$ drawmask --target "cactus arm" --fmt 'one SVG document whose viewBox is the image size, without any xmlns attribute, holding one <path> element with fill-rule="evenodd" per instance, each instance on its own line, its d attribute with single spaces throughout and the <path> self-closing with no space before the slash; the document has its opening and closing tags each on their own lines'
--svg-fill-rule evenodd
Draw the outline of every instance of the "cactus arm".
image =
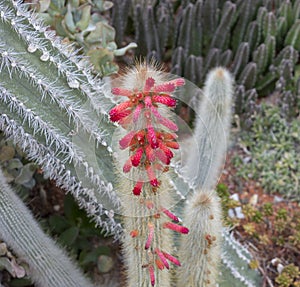
<svg viewBox="0 0 300 287">
<path fill-rule="evenodd" d="M 183 264 L 183 268 L 179 270 L 178 281 L 178 287 L 190 286 L 194 287 L 215 286 L 218 275 L 218 267 L 220 259 L 220 247 L 221 231 L 222 227 L 220 202 L 218 196 L 214 191 L 208 192 L 199 191 L 194 194 L 187 203 L 184 215 L 185 222 L 190 229 L 190 233 L 188 237 L 184 237 L 181 242 L 180 258 Z"/>
<path fill-rule="evenodd" d="M 29 211 L 24 204 L 16 195 L 6 182 L 1 170 L 0 172 L 0 237 L 16 252 L 19 257 L 24 259 L 28 264 L 30 268 L 30 274 L 31 278 L 38 286 L 49 287 L 64 286 L 77 287 L 84 286 L 91 287 L 92 285 L 83 275 L 75 265 L 71 262 L 63 251 L 55 245 L 53 241 L 42 231 Z"/>
<path fill-rule="evenodd" d="M 179 149 L 179 144 L 175 133 L 178 129 L 177 125 L 172 121 L 172 115 L 168 108 L 174 108 L 176 101 L 173 97 L 174 90 L 186 82 L 182 79 L 174 79 L 169 81 L 166 75 L 147 64 L 143 63 L 130 70 L 121 78 L 119 87 L 113 89 L 113 93 L 130 98 L 113 108 L 110 112 L 111 120 L 120 124 L 116 134 L 116 144 L 114 150 L 121 165 L 121 170 L 118 175 L 120 201 L 125 231 L 122 239 L 126 269 L 127 285 L 139 287 L 160 286 L 171 286 L 171 274 L 166 269 L 173 269 L 172 264 L 180 265 L 179 261 L 174 256 L 172 231 L 184 234 L 189 233 L 188 229 L 180 224 L 178 218 L 170 210 L 174 205 L 173 201 L 174 197 L 169 175 L 169 166 L 174 155 L 175 150 Z"/>
<path fill-rule="evenodd" d="M 223 241 L 222 252 L 221 256 L 223 265 L 221 269 L 221 276 L 219 276 L 219 284 L 223 287 L 238 286 L 253 287 L 262 285 L 262 278 L 257 270 L 254 270 L 249 267 L 249 264 L 252 259 L 252 257 L 248 250 L 238 242 L 235 239 L 227 230 L 223 230 L 222 237 Z"/>
<path fill-rule="evenodd" d="M 157 248 L 166 252 L 172 254 L 173 249 L 171 232 L 163 228 L 162 225 L 161 220 L 153 220 L 153 212 L 149 212 L 145 208 L 141 208 L 140 199 L 134 198 L 128 194 L 133 187 L 134 186 L 127 181 L 123 179 L 120 181 L 123 193 L 121 197 L 123 204 L 123 212 L 125 212 L 125 216 L 123 220 L 125 232 L 123 240 L 123 249 L 126 267 L 127 281 L 127 286 L 134 287 L 146 287 L 151 286 L 151 282 L 147 267 L 142 268 L 142 266 L 146 266 L 151 258 L 145 250 L 145 245 L 148 235 L 148 223 L 155 223 L 154 229 L 157 230 L 152 243 L 153 249 Z M 172 198 L 170 194 L 172 191 L 169 186 L 164 184 L 161 188 L 164 190 L 163 194 L 145 198 L 145 200 L 150 200 L 155 198 L 155 204 L 159 205 L 162 203 L 166 206 L 172 206 Z M 156 268 L 155 269 L 154 274 L 156 283 L 155 286 L 160 286 L 171 287 L 171 278 L 170 273 L 166 270 L 162 271 Z M 135 238 L 131 238 L 128 233 L 134 229 L 139 229 L 139 235 Z M 166 181 L 166 179 L 162 179 L 162 183 Z"/>
<path fill-rule="evenodd" d="M 196 154 L 190 154 L 187 160 L 186 169 L 184 174 L 193 182 L 194 188 L 194 192 L 189 198 L 185 208 L 183 217 L 190 230 L 190 235 L 182 239 L 180 247 L 180 258 L 184 267 L 180 272 L 178 278 L 179 286 L 182 287 L 187 285 L 192 287 L 215 286 L 218 272 L 218 265 L 220 260 L 221 224 L 221 211 L 219 199 L 213 188 L 217 180 L 221 165 L 225 156 L 230 126 L 231 114 L 231 104 L 233 93 L 233 81 L 228 71 L 221 68 L 216 68 L 208 74 L 204 91 L 204 98 L 201 104 L 198 117 L 196 121 L 195 136 L 199 145 L 198 147 L 190 148 L 190 150 L 197 150 Z"/>
<path fill-rule="evenodd" d="M 232 87 L 233 81 L 229 73 L 225 70 L 216 68 L 208 75 L 201 104 L 196 122 L 194 135 L 197 145 L 189 150 L 195 150 L 195 154 L 190 154 L 182 171 L 184 177 L 191 181 L 194 188 L 200 187 L 204 189 L 209 189 L 213 188 L 223 162 L 228 142 L 228 138 L 231 116 L 231 104 L 233 92 Z"/>
<path fill-rule="evenodd" d="M 216 31 L 213 33 L 214 35 L 211 42 L 210 47 L 213 48 L 217 48 L 222 49 L 226 48 L 225 45 L 226 41 L 228 37 L 228 33 L 230 32 L 231 26 L 233 23 L 234 18 L 236 9 L 236 5 L 235 4 L 228 1 L 229 2 L 225 2 L 223 9 L 222 17 Z"/>
<path fill-rule="evenodd" d="M 64 45 L 48 31 L 32 13 L 27 11 L 26 5 L 19 2 L 1 1 L 0 30 L 1 37 L 0 52 L 0 91 L 1 129 L 25 150 L 30 158 L 35 160 L 61 186 L 72 193 L 77 199 L 80 205 L 86 208 L 89 215 L 109 233 L 115 232 L 118 238 L 122 229 L 113 217 L 113 213 L 105 211 L 103 207 L 117 209 L 119 205 L 118 197 L 113 190 L 111 172 L 112 166 L 110 140 L 112 126 L 107 119 L 107 110 L 114 102 L 110 94 L 105 92 L 103 82 L 93 77 L 72 48 Z M 91 159 L 89 151 L 82 148 L 87 144 L 95 149 L 96 159 Z"/>
</svg>

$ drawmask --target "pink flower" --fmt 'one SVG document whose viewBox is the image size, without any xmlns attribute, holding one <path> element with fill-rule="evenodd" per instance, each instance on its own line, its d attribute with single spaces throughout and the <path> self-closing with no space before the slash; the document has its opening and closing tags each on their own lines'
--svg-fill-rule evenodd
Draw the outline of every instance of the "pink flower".
<svg viewBox="0 0 300 287">
<path fill-rule="evenodd" d="M 162 212 L 166 215 L 171 219 L 176 222 L 179 222 L 179 218 L 173 214 L 173 213 L 168 210 L 164 208 L 162 208 Z"/>
<path fill-rule="evenodd" d="M 149 265 L 148 269 L 149 271 L 150 279 L 152 287 L 153 286 L 155 285 L 155 280 L 154 269 L 153 265 Z"/>
<path fill-rule="evenodd" d="M 141 148 L 138 148 L 135 154 L 131 156 L 131 161 L 133 166 L 136 167 L 140 164 L 142 156 L 144 152 L 144 151 L 143 147 L 139 147 Z"/>
<path fill-rule="evenodd" d="M 147 137 L 148 141 L 153 149 L 154 149 L 158 148 L 158 144 L 157 139 L 154 128 L 152 125 L 148 125 L 147 128 Z"/>
<path fill-rule="evenodd" d="M 145 149 L 147 159 L 151 162 L 154 162 L 156 158 L 154 151 L 151 147 L 150 145 L 147 145 Z"/>
<path fill-rule="evenodd" d="M 166 258 L 162 252 L 157 248 L 156 247 L 155 252 L 159 257 L 160 259 L 163 263 L 167 269 L 169 269 L 169 265 L 166 259 Z"/>
<path fill-rule="evenodd" d="M 149 248 L 151 245 L 153 239 L 154 233 L 154 225 L 152 223 L 148 223 L 148 227 L 149 231 L 145 246 L 145 249 L 149 249 Z"/>
<path fill-rule="evenodd" d="M 178 259 L 167 253 L 163 252 L 164 255 L 166 259 L 167 259 L 174 264 L 178 266 L 182 266 L 181 265 Z"/>
<path fill-rule="evenodd" d="M 151 166 L 148 166 L 146 170 L 147 170 L 148 177 L 150 181 L 150 184 L 154 187 L 158 187 L 159 185 L 159 183 L 155 175 Z"/>
<path fill-rule="evenodd" d="M 130 97 L 132 95 L 132 91 L 126 89 L 120 88 L 113 88 L 112 91 L 113 94 L 116 95 L 121 96 L 125 96 Z"/>
<path fill-rule="evenodd" d="M 131 170 L 132 166 L 132 162 L 130 157 L 125 163 L 123 167 L 123 172 L 125 173 L 127 173 Z"/>
<path fill-rule="evenodd" d="M 186 227 L 170 222 L 167 222 L 162 225 L 164 226 L 162 227 L 167 228 L 180 233 L 185 234 L 189 233 L 189 229 Z"/>
<path fill-rule="evenodd" d="M 172 98 L 168 95 L 164 96 L 158 95 L 153 95 L 152 97 L 152 101 L 154 102 L 163 104 L 169 107 L 175 107 L 176 105 L 176 100 Z"/>
<path fill-rule="evenodd" d="M 135 131 L 131 131 L 120 140 L 119 143 L 121 149 L 125 149 L 131 145 L 132 145 L 132 140 L 133 140 L 136 133 Z"/>
</svg>

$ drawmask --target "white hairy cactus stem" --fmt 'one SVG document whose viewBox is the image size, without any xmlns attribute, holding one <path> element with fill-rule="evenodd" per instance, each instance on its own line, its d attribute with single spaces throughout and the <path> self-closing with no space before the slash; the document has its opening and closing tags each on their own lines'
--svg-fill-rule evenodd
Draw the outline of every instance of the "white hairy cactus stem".
<svg viewBox="0 0 300 287">
<path fill-rule="evenodd" d="M 212 189 L 216 183 L 222 165 L 224 161 L 228 143 L 228 139 L 231 120 L 233 89 L 233 80 L 229 72 L 223 68 L 219 67 L 214 69 L 208 74 L 203 93 L 203 98 L 200 105 L 196 120 L 194 136 L 197 146 L 192 149 L 196 151 L 196 155 L 194 154 L 188 158 L 185 170 L 183 171 L 184 175 L 191 181 L 194 188 L 201 187 L 208 190 Z"/>
<path fill-rule="evenodd" d="M 147 193 L 147 188 L 143 189 L 147 196 L 138 197 L 128 194 L 121 195 L 121 200 L 124 214 L 123 223 L 125 230 L 123 240 L 123 251 L 125 260 L 127 280 L 126 286 L 135 287 L 148 287 L 152 286 L 149 271 L 151 264 L 154 268 L 155 286 L 160 286 L 169 287 L 171 280 L 170 273 L 165 270 L 159 270 L 154 263 L 157 256 L 152 252 L 157 248 L 172 255 L 173 249 L 171 231 L 167 229 L 163 228 L 163 222 L 169 220 L 162 213 L 158 218 L 155 209 L 148 209 L 146 206 L 148 202 L 158 206 L 163 202 L 165 206 L 170 206 L 171 200 L 170 191 L 170 187 L 165 184 L 165 178 L 163 178 L 161 188 L 163 191 L 151 196 L 151 187 Z M 146 250 L 145 247 L 149 234 L 149 225 L 153 224 L 154 233 L 150 248 Z M 134 187 L 127 181 L 121 179 L 122 189 L 129 191 Z M 139 233 L 133 239 L 131 236 L 135 230 Z"/>
<path fill-rule="evenodd" d="M 84 277 L 82 273 L 68 258 L 63 250 L 57 247 L 51 239 L 44 233 L 22 201 L 16 196 L 14 192 L 6 182 L 1 170 L 0 171 L 0 238 L 10 246 L 18 256 L 27 262 L 30 268 L 30 276 L 36 286 L 47 287 L 67 286 L 70 287 L 92 287 L 93 285 Z"/>
<path fill-rule="evenodd" d="M 222 68 L 216 68 L 209 73 L 205 84 L 204 93 L 204 97 L 198 112 L 198 116 L 196 121 L 195 136 L 198 146 L 193 148 L 197 151 L 199 156 L 191 155 L 187 160 L 187 168 L 183 171 L 185 176 L 192 181 L 194 188 L 194 192 L 188 199 L 183 218 L 190 230 L 190 235 L 186 238 L 182 238 L 180 253 L 180 259 L 183 265 L 178 277 L 178 287 L 188 286 L 193 287 L 215 286 L 217 281 L 218 265 L 220 258 L 220 241 L 222 228 L 221 217 L 221 209 L 218 197 L 214 189 L 220 169 L 225 157 L 230 126 L 231 114 L 231 104 L 233 92 L 233 80 L 229 72 Z"/>
<path fill-rule="evenodd" d="M 146 63 L 139 64 L 124 76 L 119 86 L 112 89 L 112 93 L 118 96 L 126 97 L 126 101 L 122 102 L 109 111 L 111 121 L 119 123 L 127 134 L 122 136 L 116 135 L 118 146 L 116 150 L 118 161 L 125 155 L 119 181 L 119 193 L 124 220 L 125 232 L 123 240 L 124 250 L 127 272 L 127 285 L 131 287 L 171 286 L 171 274 L 162 269 L 171 269 L 171 264 L 180 265 L 178 259 L 172 255 L 172 237 L 168 229 L 184 234 L 189 232 L 188 228 L 178 224 L 179 220 L 169 209 L 172 205 L 172 195 L 168 177 L 169 165 L 175 150 L 179 148 L 175 132 L 179 129 L 172 119 L 170 108 L 175 108 L 176 100 L 171 96 L 177 87 L 184 85 L 184 79 L 175 79 L 168 81 L 161 71 L 157 71 Z"/>
<path fill-rule="evenodd" d="M 188 237 L 183 237 L 181 243 L 181 248 L 180 259 L 183 266 L 179 271 L 177 287 L 193 287 L 216 286 L 216 282 L 218 273 L 218 268 L 220 257 L 220 247 L 222 226 L 221 221 L 221 210 L 219 198 L 214 191 L 203 191 L 199 190 L 191 198 L 185 208 L 185 222 L 188 227 L 189 225 L 190 232 Z"/>
</svg>

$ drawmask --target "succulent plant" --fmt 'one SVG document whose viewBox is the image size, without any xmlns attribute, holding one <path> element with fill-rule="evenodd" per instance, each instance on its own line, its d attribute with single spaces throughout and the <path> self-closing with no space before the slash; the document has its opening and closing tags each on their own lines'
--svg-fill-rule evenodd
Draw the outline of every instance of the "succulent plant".
<svg viewBox="0 0 300 287">
<path fill-rule="evenodd" d="M 222 159 L 229 126 L 223 126 L 223 118 L 228 123 L 230 118 L 230 100 L 220 103 L 220 98 L 230 99 L 232 95 L 232 80 L 228 72 L 221 68 L 212 72 L 208 79 L 204 97 L 208 97 L 216 93 L 217 97 L 213 97 L 203 102 L 203 106 L 211 104 L 211 108 L 203 109 L 207 114 L 200 115 L 211 125 L 213 136 L 208 144 L 203 136 L 203 124 L 195 133 L 196 140 L 191 149 L 186 148 L 187 162 L 195 162 L 193 149 L 206 167 L 207 181 L 199 182 L 184 168 L 174 162 L 175 168 L 168 166 L 172 154 L 166 146 L 176 148 L 176 142 L 166 137 L 168 130 L 174 131 L 175 127 L 162 105 L 173 107 L 175 102 L 171 95 L 182 80 L 170 79 L 163 84 L 161 72 L 154 71 L 148 74 L 147 70 L 135 70 L 134 75 L 139 72 L 144 84 L 137 82 L 135 87 L 129 85 L 135 77 L 129 76 L 123 87 L 116 84 L 111 93 L 110 84 L 92 75 L 90 66 L 70 45 L 66 45 L 42 24 L 38 17 L 28 10 L 28 6 L 20 1 L 0 0 L 0 67 L 1 71 L 0 84 L 0 128 L 4 134 L 23 150 L 29 159 L 34 161 L 61 187 L 72 194 L 80 206 L 85 209 L 89 217 L 107 234 L 113 234 L 115 238 L 123 241 L 125 252 L 126 268 L 136 270 L 128 273 L 128 282 L 134 282 L 135 286 L 148 286 L 165 282 L 168 287 L 173 279 L 170 273 L 160 271 L 161 262 L 155 263 L 148 259 L 160 260 L 167 268 L 166 259 L 178 265 L 178 260 L 173 252 L 178 240 L 170 235 L 168 229 L 188 233 L 186 228 L 173 222 L 165 222 L 155 218 L 153 214 L 149 217 L 130 217 L 122 216 L 125 212 L 139 211 L 140 203 L 136 194 L 140 194 L 140 199 L 150 197 L 154 203 L 154 211 L 175 221 L 176 217 L 171 205 L 161 209 L 160 204 L 170 205 L 162 199 L 169 196 L 184 200 L 192 191 L 191 198 L 212 195 L 214 199 L 206 201 L 207 209 L 202 219 L 205 225 L 209 219 L 218 221 L 217 210 L 215 220 L 210 215 L 210 208 L 218 209 L 217 198 L 213 190 Z M 44 237 L 27 210 L 15 196 L 5 182 L 1 178 L 1 188 L 6 192 L 1 192 L 0 209 L 0 235 L 20 256 L 24 257 L 32 268 L 39 271 L 31 277 L 42 286 L 47 286 L 49 278 L 45 278 L 49 270 L 44 268 L 44 263 L 55 262 L 61 256 L 49 240 Z M 132 182 L 128 179 L 122 178 L 128 185 L 122 184 L 119 177 L 124 176 L 124 170 L 116 170 L 116 163 L 122 163 L 118 149 L 119 139 L 123 143 L 115 126 L 110 120 L 116 121 L 130 134 L 130 120 L 136 119 L 136 123 L 143 130 L 144 125 L 138 106 L 142 108 L 148 135 L 144 137 L 155 151 L 155 165 L 160 161 L 166 169 L 159 182 L 156 173 L 160 170 L 158 165 L 153 166 L 148 162 L 143 162 L 147 173 L 145 187 L 137 181 Z M 193 213 L 182 214 L 190 224 L 189 229 L 194 239 L 201 235 L 204 253 L 206 245 L 208 255 L 219 248 L 218 240 L 221 230 L 217 230 L 213 232 L 209 229 L 199 230 L 199 226 L 193 224 Z M 60 278 L 66 271 L 72 277 L 74 268 L 60 258 L 60 262 L 48 267 L 54 271 L 52 283 L 56 286 L 73 286 L 65 281 L 70 280 L 74 286 L 90 286 L 83 278 L 69 277 Z M 146 151 L 138 145 L 130 146 L 131 152 L 124 148 L 126 163 L 129 158 L 132 165 L 138 167 Z M 182 100 L 195 90 L 199 92 L 195 87 L 185 85 L 177 97 Z M 128 96 L 130 100 L 129 104 L 120 100 L 118 95 Z M 44 260 L 35 260 L 31 252 L 37 252 Z M 147 122 L 149 109 L 153 123 Z M 124 220 L 125 230 L 119 222 L 120 218 Z M 167 187 L 168 192 L 164 192 L 159 187 Z M 43 250 L 40 244 L 45 244 L 49 247 Z M 196 169 L 202 173 L 199 162 Z M 148 253 L 142 248 L 149 245 Z M 154 129 L 154 121 L 157 125 L 158 130 Z M 213 255 L 216 263 L 218 255 Z M 188 245 L 182 244 L 179 250 Z M 137 236 L 136 231 L 144 236 Z M 39 238 L 32 241 L 32 236 Z M 136 241 L 138 248 L 133 248 Z M 154 222 L 152 227 L 150 220 Z M 138 98 L 142 94 L 142 99 Z"/>
<path fill-rule="evenodd" d="M 300 163 L 297 155 L 300 141 L 299 120 L 295 119 L 289 122 L 285 117 L 281 115 L 279 107 L 263 104 L 256 115 L 250 130 L 246 132 L 242 132 L 240 136 L 240 146 L 245 148 L 249 153 L 247 162 L 243 162 L 239 155 L 235 164 L 238 169 L 237 175 L 246 178 L 252 178 L 258 181 L 266 191 L 271 193 L 278 192 L 290 199 L 299 200 L 299 193 L 297 180 L 300 170 Z"/>
<path fill-rule="evenodd" d="M 226 1 L 209 0 L 199 1 L 183 1 L 178 5 L 172 1 L 162 0 L 160 1 L 145 1 L 131 8 L 134 12 L 128 14 L 134 24 L 135 41 L 138 45 L 137 54 L 145 56 L 149 59 L 153 57 L 160 60 L 167 59 L 170 54 L 172 55 L 172 63 L 171 72 L 188 79 L 202 87 L 207 72 L 212 68 L 220 65 L 228 68 L 233 74 L 236 80 L 236 88 L 235 111 L 240 115 L 244 113 L 246 118 L 255 112 L 255 102 L 258 97 L 266 96 L 275 90 L 282 94 L 283 105 L 288 113 L 295 115 L 299 111 L 298 87 L 299 77 L 296 67 L 298 61 L 300 45 L 299 39 L 300 23 L 299 14 L 300 0 L 278 1 L 263 1 L 259 0 L 247 1 L 238 0 Z M 120 15 L 124 11 L 117 0 L 113 9 L 118 9 Z M 127 6 L 124 18 L 128 17 Z M 119 33 L 124 32 L 120 28 L 116 28 Z M 118 23 L 114 22 L 115 27 L 119 27 Z"/>
<path fill-rule="evenodd" d="M 115 40 L 116 33 L 113 27 L 109 25 L 104 13 L 112 7 L 113 3 L 110 1 L 101 0 L 93 1 L 67 1 L 63 0 L 57 1 L 39 1 L 36 5 L 40 11 L 40 15 L 45 22 L 47 24 L 54 28 L 58 35 L 66 38 L 70 43 L 75 42 L 78 48 L 83 48 L 84 53 L 88 56 L 90 61 L 93 65 L 95 72 L 99 73 L 103 76 L 118 72 L 118 65 L 114 61 L 115 56 L 120 56 L 125 54 L 127 50 L 136 47 L 136 43 L 131 43 L 124 48 L 118 49 Z"/>
<path fill-rule="evenodd" d="M 40 228 L 26 206 L 16 195 L 6 182 L 1 170 L 0 172 L 0 212 L 1 216 L 0 222 L 1 230 L 0 235 L 3 240 L 8 243 L 18 255 L 20 257 L 26 258 L 26 261 L 29 265 L 30 269 L 29 273 L 32 279 L 40 286 L 93 286 L 70 261 L 70 260 Z M 32 236 L 34 233 L 34 241 Z M 23 267 L 23 274 L 25 271 Z"/>
<path fill-rule="evenodd" d="M 5 140 L 3 133 L 0 137 L 0 164 L 2 167 L 7 180 L 7 182 L 16 184 L 25 188 L 29 189 L 33 187 L 36 182 L 34 178 L 34 175 L 38 167 L 33 163 L 24 161 L 24 156 L 23 152 L 15 148 L 11 142 Z"/>
</svg>

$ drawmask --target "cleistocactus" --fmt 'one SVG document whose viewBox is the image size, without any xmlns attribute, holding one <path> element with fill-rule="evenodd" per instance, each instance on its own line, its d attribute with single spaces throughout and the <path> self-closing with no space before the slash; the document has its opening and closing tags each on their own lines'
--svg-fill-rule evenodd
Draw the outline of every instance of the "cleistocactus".
<svg viewBox="0 0 300 287">
<path fill-rule="evenodd" d="M 220 257 L 220 248 L 222 224 L 221 221 L 221 209 L 219 199 L 214 189 L 218 174 L 225 157 L 231 118 L 232 101 L 233 93 L 233 80 L 229 72 L 221 68 L 217 68 L 211 72 L 208 76 L 204 90 L 204 94 L 199 111 L 195 132 L 196 146 L 191 147 L 195 154 L 190 154 L 186 163 L 185 173 L 187 177 L 193 185 L 195 191 L 188 199 L 185 209 L 184 216 L 191 231 L 190 237 L 184 238 L 181 243 L 183 263 L 185 267 L 181 272 L 179 279 L 179 286 L 185 286 L 187 282 L 188 285 L 197 287 L 215 285 L 217 281 L 218 268 Z M 186 250 L 192 250 L 187 253 Z"/>
<path fill-rule="evenodd" d="M 122 238 L 124 247 L 124 255 L 127 265 L 129 285 L 134 286 L 171 286 L 176 280 L 171 273 L 158 269 L 169 266 L 170 261 L 179 266 L 177 255 L 182 253 L 188 245 L 178 246 L 178 238 L 173 238 L 171 229 L 187 234 L 189 227 L 191 235 L 199 231 L 187 215 L 186 222 L 192 225 L 185 227 L 174 222 L 179 220 L 173 213 L 180 213 L 179 206 L 172 206 L 180 199 L 184 199 L 189 191 L 202 189 L 176 161 L 171 162 L 172 155 L 177 146 L 173 133 L 176 129 L 169 111 L 160 107 L 164 105 L 172 107 L 177 103 L 171 95 L 184 100 L 193 88 L 187 85 L 180 87 L 184 80 L 166 79 L 159 72 L 150 70 L 150 74 L 140 68 L 124 80 L 125 90 L 137 88 L 144 95 L 139 103 L 122 104 L 116 95 L 125 92 L 117 85 L 111 90 L 108 83 L 92 75 L 87 63 L 70 46 L 66 46 L 27 9 L 28 5 L 20 1 L 0 0 L 0 129 L 10 138 L 60 186 L 72 193 L 80 205 L 95 222 L 100 227 L 108 234 L 114 234 L 116 239 Z M 207 84 L 207 91 L 213 90 L 219 95 L 226 94 L 230 99 L 231 91 L 232 80 L 222 68 L 212 73 Z M 128 142 L 129 152 L 124 138 L 109 120 L 118 121 L 124 132 L 134 136 L 134 145 Z M 204 242 L 214 249 L 217 236 L 206 228 Z M 212 190 L 215 183 L 220 162 L 216 158 L 217 163 L 209 174 L 213 177 L 209 185 Z M 124 178 L 124 164 L 128 163 L 134 165 L 128 174 L 134 178 Z M 184 153 L 192 157 L 199 153 L 192 150 L 185 149 L 185 142 L 181 147 Z M 119 149 L 119 139 L 124 150 L 125 159 L 118 157 Z M 224 157 L 225 147 L 214 153 L 219 159 Z M 125 231 L 116 218 L 115 213 L 124 220 Z M 134 78 L 136 72 L 140 73 L 143 80 L 141 83 Z M 198 116 L 209 121 L 205 113 L 212 112 L 208 109 Z M 32 235 L 24 232 L 24 240 L 32 240 Z M 209 226 L 209 218 L 203 216 L 204 226 Z M 229 125 L 225 125 L 221 137 L 227 134 Z M 143 140 L 151 146 L 151 150 L 138 141 Z M 218 103 L 212 103 L 216 108 L 215 112 L 220 112 Z M 211 149 L 219 148 L 218 143 L 213 142 Z M 15 219 L 6 216 L 7 224 Z M 28 261 L 34 269 L 39 265 L 38 260 L 35 265 Z M 178 95 L 175 89 L 177 85 L 182 94 Z M 230 113 L 230 104 L 223 106 Z M 203 143 L 200 138 L 199 155 Z M 145 160 L 148 151 L 150 163 Z M 198 215 L 197 208 L 190 210 Z M 27 245 L 22 245 L 22 251 L 26 250 Z M 125 86 L 133 81 L 134 86 Z M 14 247 L 9 238 L 7 243 Z M 143 183 L 137 175 L 142 175 Z M 188 249 L 187 252 L 193 253 L 193 249 Z M 13 231 L 5 229 L 10 235 Z M 3 208 L 1 212 L 10 212 Z M 183 236 L 188 240 L 189 234 Z M 150 120 L 146 111 L 150 112 Z M 221 131 L 219 126 L 215 132 Z M 210 98 L 213 102 L 218 99 Z M 57 283 L 62 286 L 67 284 Z M 218 220 L 217 214 L 214 220 Z"/>
<path fill-rule="evenodd" d="M 147 64 L 139 64 L 135 68 L 127 73 L 123 78 L 120 87 L 113 88 L 112 92 L 119 96 L 126 96 L 128 100 L 119 104 L 110 111 L 110 117 L 113 122 L 118 122 L 122 127 L 120 134 L 125 130 L 126 134 L 120 137 L 119 143 L 120 147 L 118 161 L 122 158 L 121 150 L 126 150 L 130 158 L 125 158 L 123 169 L 118 183 L 125 229 L 131 234 L 126 234 L 123 241 L 125 258 L 127 270 L 127 282 L 129 286 L 154 286 L 156 281 L 158 286 L 170 286 L 170 274 L 159 270 L 170 269 L 169 262 L 180 266 L 179 260 L 173 256 L 172 239 L 169 229 L 184 234 L 188 233 L 188 228 L 178 224 L 179 220 L 169 209 L 173 204 L 172 188 L 168 182 L 168 177 L 164 173 L 168 174 L 169 165 L 173 156 L 171 149 L 178 149 L 179 145 L 176 140 L 177 125 L 170 119 L 171 113 L 162 107 L 174 108 L 177 102 L 171 95 L 176 89 L 184 84 L 184 80 L 180 78 L 168 81 L 161 72 L 157 71 Z M 148 280 L 145 273 L 149 273 Z"/>
</svg>

